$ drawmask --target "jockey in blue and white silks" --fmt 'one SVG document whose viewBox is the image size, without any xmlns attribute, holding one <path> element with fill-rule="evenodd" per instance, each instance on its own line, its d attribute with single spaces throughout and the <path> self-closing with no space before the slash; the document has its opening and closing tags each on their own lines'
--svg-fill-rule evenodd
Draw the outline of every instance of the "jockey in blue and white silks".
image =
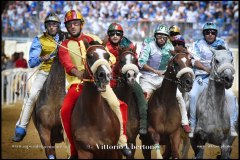
<svg viewBox="0 0 240 160">
<path fill-rule="evenodd" d="M 56 14 L 55 13 L 51 13 L 46 16 L 45 21 L 45 27 L 47 32 L 40 36 L 36 36 L 33 40 L 29 53 L 29 66 L 32 68 L 38 66 L 39 66 L 37 74 L 35 79 L 31 86 L 29 93 L 27 93 L 23 104 L 21 113 L 19 118 L 16 124 L 15 133 L 15 134 L 12 140 L 16 142 L 22 141 L 26 134 L 27 129 L 32 113 L 35 103 L 43 86 L 43 85 L 46 80 L 50 70 L 53 59 L 51 59 L 56 53 L 58 48 L 55 42 L 58 42 L 63 40 L 65 36 L 60 30 L 60 20 Z"/>
<path fill-rule="evenodd" d="M 211 66 L 212 54 L 214 54 L 210 51 L 210 47 L 214 48 L 215 50 L 218 46 L 222 46 L 229 50 L 227 43 L 222 39 L 218 38 L 217 37 L 217 29 L 216 24 L 209 22 L 205 24 L 203 28 L 203 32 L 204 38 L 197 41 L 193 43 L 192 52 L 194 59 L 192 59 L 192 64 L 194 67 L 195 77 L 196 77 L 194 81 L 192 90 L 190 92 L 190 115 L 189 120 L 192 131 L 193 132 L 189 133 L 189 137 L 193 137 L 194 129 L 196 125 L 196 105 L 198 97 L 205 87 L 207 87 L 209 79 L 209 75 Z M 237 136 L 237 134 L 235 130 L 235 126 L 237 122 L 238 114 L 238 104 L 236 96 L 234 94 L 231 89 L 225 89 L 226 99 L 229 107 L 228 108 L 230 113 L 231 131 L 231 135 L 233 136 Z"/>
<path fill-rule="evenodd" d="M 138 62 L 139 62 L 140 71 L 142 75 L 140 76 L 139 83 L 143 90 L 147 100 L 148 100 L 151 95 L 153 91 L 160 87 L 162 83 L 164 77 L 163 74 L 166 70 L 169 61 L 171 57 L 170 50 L 174 50 L 174 48 L 172 44 L 168 38 L 169 34 L 169 30 L 167 26 L 165 25 L 159 25 L 156 29 L 154 33 L 154 37 L 147 38 L 144 40 Z M 186 106 L 185 102 L 180 91 L 177 89 L 176 97 L 178 101 L 182 118 L 182 121 L 181 121 L 184 131 L 188 133 L 190 132 L 190 129 L 187 115 Z"/>
</svg>

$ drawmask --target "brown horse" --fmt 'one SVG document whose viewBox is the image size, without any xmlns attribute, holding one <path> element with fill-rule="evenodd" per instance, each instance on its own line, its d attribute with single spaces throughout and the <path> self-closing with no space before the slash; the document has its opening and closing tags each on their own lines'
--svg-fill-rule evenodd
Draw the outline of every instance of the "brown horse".
<svg viewBox="0 0 240 160">
<path fill-rule="evenodd" d="M 110 67 L 108 63 L 110 55 L 109 54 L 102 45 L 90 45 L 84 41 L 85 46 L 87 50 L 86 56 L 85 67 L 84 80 L 82 92 L 77 101 L 72 113 L 71 124 L 73 140 L 78 153 L 78 158 L 82 158 L 86 159 L 91 158 L 120 158 L 122 157 L 120 149 L 117 148 L 117 144 L 119 139 L 120 133 L 120 124 L 118 119 L 116 115 L 110 107 L 106 100 L 101 96 L 101 92 L 106 90 L 107 84 L 109 84 L 111 74 Z"/>
<path fill-rule="evenodd" d="M 137 83 L 136 78 L 138 73 L 137 60 L 132 53 L 136 52 L 136 46 L 135 49 L 131 51 L 131 48 L 121 48 L 119 51 L 119 63 L 115 66 L 120 73 L 121 73 L 119 77 L 117 78 L 118 84 L 116 88 L 114 88 L 114 91 L 117 97 L 128 105 L 128 113 L 127 128 L 128 146 L 132 149 L 132 153 L 131 157 L 126 157 L 131 159 L 135 158 L 134 157 L 136 142 L 136 138 L 138 134 L 139 128 L 139 120 L 140 122 L 139 112 L 135 95 L 133 92 L 133 87 L 134 83 Z"/>
<path fill-rule="evenodd" d="M 190 91 L 192 87 L 194 74 L 191 68 L 188 68 L 191 64 L 189 56 L 187 53 L 177 53 L 175 49 L 175 51 L 171 51 L 172 57 L 169 62 L 161 87 L 155 90 L 150 98 L 148 102 L 148 134 L 145 136 L 141 136 L 142 144 L 146 146 L 143 150 L 143 154 L 145 158 L 150 159 L 151 157 L 151 151 L 152 147 L 150 145 L 154 144 L 154 148 L 156 149 L 157 158 L 161 158 L 160 145 L 166 145 L 164 155 L 163 153 L 163 158 L 169 158 L 172 154 L 172 158 L 179 158 L 179 154 L 178 151 L 180 143 L 181 120 L 181 116 L 178 103 L 176 97 L 177 86 L 181 91 Z"/>
<path fill-rule="evenodd" d="M 63 141 L 63 130 L 60 118 L 60 111 L 65 94 L 65 72 L 63 67 L 59 61 L 58 55 L 57 57 L 56 55 L 52 64 L 48 77 L 45 82 L 42 89 L 36 102 L 36 106 L 34 108 L 32 116 L 35 126 L 39 134 L 42 144 L 45 148 L 45 153 L 46 155 L 49 159 L 56 158 L 55 147 L 55 143 L 59 143 Z"/>
</svg>

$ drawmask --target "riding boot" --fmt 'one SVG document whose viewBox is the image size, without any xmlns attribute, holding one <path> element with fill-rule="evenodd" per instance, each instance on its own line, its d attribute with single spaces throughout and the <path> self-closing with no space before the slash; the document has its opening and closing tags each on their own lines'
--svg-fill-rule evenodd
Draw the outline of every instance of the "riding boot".
<svg viewBox="0 0 240 160">
<path fill-rule="evenodd" d="M 187 115 L 186 106 L 183 98 L 182 95 L 178 89 L 177 90 L 177 97 L 176 97 L 179 104 L 180 111 L 182 119 L 181 121 L 182 125 L 183 128 L 186 133 L 190 133 L 191 132 L 191 128 L 190 128 Z"/>
<path fill-rule="evenodd" d="M 137 101 L 137 105 L 139 110 L 140 120 L 140 125 L 139 134 L 142 135 L 147 134 L 147 101 L 145 99 L 142 88 L 141 87 L 136 81 L 133 87 L 133 90 L 135 97 Z"/>
</svg>

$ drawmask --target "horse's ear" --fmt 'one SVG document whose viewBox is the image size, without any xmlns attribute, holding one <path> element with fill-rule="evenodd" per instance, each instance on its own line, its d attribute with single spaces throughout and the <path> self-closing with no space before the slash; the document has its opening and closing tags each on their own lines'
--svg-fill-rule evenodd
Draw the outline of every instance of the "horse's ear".
<svg viewBox="0 0 240 160">
<path fill-rule="evenodd" d="M 84 37 L 83 41 L 86 49 L 88 49 L 90 45 L 86 39 Z"/>
<path fill-rule="evenodd" d="M 136 44 L 133 49 L 133 52 L 136 53 L 137 48 L 137 44 Z"/>
<path fill-rule="evenodd" d="M 211 47 L 209 48 L 210 50 L 213 54 L 214 56 L 216 54 L 216 50 L 213 48 Z"/>
<path fill-rule="evenodd" d="M 102 46 L 103 45 L 105 47 L 108 41 L 108 36 L 106 35 L 103 40 Z"/>
</svg>

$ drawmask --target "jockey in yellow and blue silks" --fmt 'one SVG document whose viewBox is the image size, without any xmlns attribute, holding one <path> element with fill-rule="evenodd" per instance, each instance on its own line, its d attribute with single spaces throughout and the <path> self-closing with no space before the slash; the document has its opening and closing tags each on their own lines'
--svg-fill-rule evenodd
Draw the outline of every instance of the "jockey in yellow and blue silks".
<svg viewBox="0 0 240 160">
<path fill-rule="evenodd" d="M 190 124 L 192 131 L 193 132 L 189 133 L 189 137 L 193 137 L 194 130 L 196 125 L 196 105 L 198 97 L 205 87 L 207 87 L 209 79 L 209 76 L 211 65 L 210 63 L 212 58 L 212 53 L 209 48 L 211 47 L 215 49 L 219 46 L 224 46 L 228 51 L 229 49 L 227 43 L 222 39 L 217 37 L 218 30 L 216 24 L 211 22 L 208 22 L 204 24 L 203 29 L 203 36 L 205 37 L 193 43 L 192 54 L 194 57 L 194 59 L 192 59 L 192 64 L 194 67 L 195 75 L 196 77 L 194 81 L 192 89 L 190 92 L 190 119 L 189 117 Z M 231 115 L 230 114 L 231 132 L 231 136 L 236 136 L 238 135 L 235 129 L 235 124 L 237 123 L 238 119 L 238 104 L 236 96 L 233 93 L 231 89 L 226 89 L 225 91 L 226 97 L 230 111 Z"/>
<path fill-rule="evenodd" d="M 116 57 L 116 63 L 119 63 L 119 48 L 122 47 L 128 47 L 132 49 L 135 47 L 133 43 L 122 34 L 124 34 L 123 29 L 121 25 L 117 23 L 112 23 L 109 27 L 107 33 L 108 31 L 108 40 L 106 44 L 106 46 L 111 53 Z M 140 85 L 136 82 L 135 82 L 133 86 L 133 91 L 136 97 L 137 101 L 137 105 L 139 110 L 140 120 L 140 125 L 139 134 L 141 134 L 142 135 L 147 133 L 147 103 L 144 97 L 142 89 Z M 111 83 L 111 87 L 114 88 L 117 86 L 117 80 L 115 79 L 121 75 L 118 64 L 113 67 L 113 74 L 112 72 L 113 80 L 112 79 L 110 83 Z M 135 58 L 138 59 L 137 53 L 134 53 Z"/>
<path fill-rule="evenodd" d="M 29 93 L 27 93 L 24 102 L 20 116 L 16 124 L 15 133 L 14 137 L 11 139 L 16 142 L 22 141 L 26 134 L 27 128 L 28 125 L 32 114 L 33 108 L 45 81 L 49 73 L 53 59 L 50 59 L 56 54 L 58 50 L 57 44 L 53 41 L 59 42 L 58 43 L 64 39 L 66 35 L 62 32 L 60 30 L 60 20 L 56 14 L 55 13 L 51 13 L 46 16 L 44 23 L 46 31 L 43 35 L 39 36 L 36 36 L 33 40 L 29 53 L 29 60 L 28 62 L 30 67 L 33 68 L 40 65 L 38 72 L 37 72 L 35 80 L 33 82 Z"/>
<path fill-rule="evenodd" d="M 171 43 L 168 38 L 169 36 L 169 30 L 167 26 L 162 24 L 161 24 L 159 25 L 158 25 L 154 32 L 154 37 L 150 37 L 145 39 L 144 40 L 140 54 L 139 59 L 139 65 L 141 69 L 140 71 L 142 74 L 139 79 L 140 85 L 145 93 L 146 95 L 146 99 L 150 99 L 149 98 L 153 92 L 155 90 L 161 86 L 163 79 L 163 74 L 166 70 L 169 61 L 171 57 L 170 51 L 175 49 Z M 181 122 L 184 130 L 187 133 L 191 131 L 189 125 L 186 108 L 186 105 L 181 93 L 177 88 L 177 94 L 176 94 L 179 105 L 182 118 Z"/>
</svg>

